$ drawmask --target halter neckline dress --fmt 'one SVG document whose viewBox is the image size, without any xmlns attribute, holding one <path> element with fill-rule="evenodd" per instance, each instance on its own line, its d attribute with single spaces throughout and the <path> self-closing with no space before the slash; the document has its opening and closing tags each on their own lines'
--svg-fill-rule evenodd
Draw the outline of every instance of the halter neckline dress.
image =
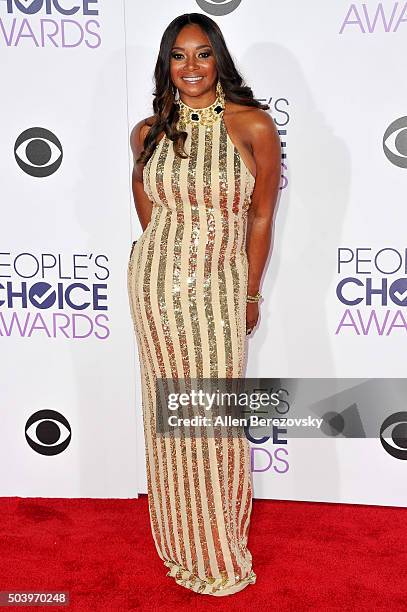
<svg viewBox="0 0 407 612">
<path fill-rule="evenodd" d="M 172 142 L 164 135 L 143 170 L 144 189 L 153 205 L 151 219 L 143 234 L 132 246 L 128 267 L 128 292 L 140 361 L 149 509 L 152 533 L 158 554 L 177 583 L 199 593 L 219 596 L 235 593 L 256 580 L 247 544 L 252 504 L 252 481 L 249 443 L 244 435 L 219 438 L 203 435 L 180 438 L 160 436 L 156 429 L 156 405 L 155 386 L 157 379 L 224 378 L 240 378 L 244 376 L 246 352 L 246 306 L 248 263 L 245 247 L 247 216 L 255 181 L 228 134 L 222 112 L 211 126 L 188 122 L 185 148 L 189 158 L 183 159 L 175 155 Z"/>
</svg>

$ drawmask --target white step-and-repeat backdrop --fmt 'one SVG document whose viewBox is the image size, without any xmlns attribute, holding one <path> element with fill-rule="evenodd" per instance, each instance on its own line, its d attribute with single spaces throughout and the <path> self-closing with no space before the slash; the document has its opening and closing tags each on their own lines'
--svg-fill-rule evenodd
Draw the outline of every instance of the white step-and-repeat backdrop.
<svg viewBox="0 0 407 612">
<path fill-rule="evenodd" d="M 251 440 L 255 497 L 406 506 L 407 423 L 403 392 L 386 391 L 386 378 L 407 378 L 403 351 L 406 341 L 407 265 L 405 193 L 407 186 L 407 83 L 401 76 L 406 63 L 407 3 L 388 1 L 291 3 L 263 0 L 185 0 L 138 2 L 131 0 L 0 0 L 0 56 L 2 76 L 0 163 L 2 203 L 0 234 L 0 314 L 2 433 L 1 456 L 3 467 L 0 495 L 68 497 L 133 497 L 146 490 L 138 359 L 127 300 L 126 273 L 131 242 L 142 233 L 131 197 L 129 132 L 137 121 L 151 114 L 152 76 L 162 32 L 173 18 L 185 12 L 205 12 L 219 23 L 236 63 L 257 96 L 268 103 L 282 140 L 282 175 L 272 251 L 263 284 L 260 327 L 249 341 L 247 377 L 359 379 L 322 387 L 320 398 L 345 417 L 351 410 L 362 430 L 374 411 L 378 435 L 354 438 L 336 430 L 324 439 L 291 439 L 282 434 Z M 365 394 L 363 385 L 379 376 L 383 382 Z"/>
<path fill-rule="evenodd" d="M 124 17 L 123 3 L 114 1 L 38 0 L 0 0 L 0 56 L 2 85 L 0 125 L 0 173 L 2 221 L 0 225 L 0 332 L 1 354 L 1 494 L 49 497 L 128 497 L 137 495 L 138 462 L 134 372 L 137 366 L 126 289 L 126 265 L 130 242 L 130 192 Z"/>
</svg>

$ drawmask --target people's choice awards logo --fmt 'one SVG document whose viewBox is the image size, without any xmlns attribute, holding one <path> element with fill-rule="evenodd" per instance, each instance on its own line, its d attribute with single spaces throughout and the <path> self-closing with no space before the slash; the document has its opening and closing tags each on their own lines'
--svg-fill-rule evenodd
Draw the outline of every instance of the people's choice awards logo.
<svg viewBox="0 0 407 612">
<path fill-rule="evenodd" d="M 402 168 L 407 168 L 407 116 L 405 116 L 397 119 L 390 124 L 386 130 L 383 137 L 383 150 L 388 160 L 395 165 Z"/>
<path fill-rule="evenodd" d="M 196 0 L 197 4 L 202 10 L 211 15 L 218 16 L 223 16 L 228 14 L 232 12 L 241 4 L 241 0 Z"/>
<path fill-rule="evenodd" d="M 407 316 L 406 312 L 407 302 L 407 249 L 402 247 L 396 248 L 387 246 L 380 249 L 375 249 L 368 247 L 339 247 L 337 253 L 337 269 L 338 279 L 336 285 L 336 295 L 341 308 L 335 334 L 349 334 L 361 336 L 373 335 L 385 337 L 391 334 L 405 334 L 407 330 Z"/>
<path fill-rule="evenodd" d="M 407 4 L 402 2 L 388 2 L 382 2 L 369 4 L 365 2 L 353 3 L 348 7 L 346 14 L 341 24 L 339 34 L 342 34 L 346 30 L 363 34 L 388 33 L 395 33 L 402 30 L 400 26 L 406 27 L 407 21 L 406 17 L 407 13 Z"/>
<path fill-rule="evenodd" d="M 73 48 L 84 46 L 93 49 L 97 48 L 101 45 L 100 24 L 99 20 L 93 17 L 99 17 L 99 0 L 48 0 L 0 0 L 0 43 L 8 47 L 14 47 L 39 48 L 43 47 L 58 48 Z M 5 10 L 5 16 L 1 17 L 1 12 Z"/>
<path fill-rule="evenodd" d="M 94 338 L 102 341 L 110 336 L 109 324 L 108 281 L 110 275 L 108 256 L 98 253 L 76 253 L 63 255 L 59 253 L 0 252 L 0 339 L 11 337 L 24 338 L 40 337 L 52 339 L 56 338 L 79 341 Z"/>
<path fill-rule="evenodd" d="M 34 177 L 48 177 L 57 171 L 61 164 L 63 155 L 62 146 L 58 138 L 50 131 L 44 128 L 38 127 L 34 127 L 26 130 L 18 136 L 14 148 L 14 153 L 16 161 L 20 168 L 27 174 Z"/>
<path fill-rule="evenodd" d="M 67 419 L 61 414 L 53 410 L 45 409 L 37 412 L 30 416 L 25 426 L 25 434 L 26 440 L 30 447 L 39 454 L 47 456 L 54 456 L 63 452 L 68 446 L 71 440 L 71 428 Z"/>
</svg>

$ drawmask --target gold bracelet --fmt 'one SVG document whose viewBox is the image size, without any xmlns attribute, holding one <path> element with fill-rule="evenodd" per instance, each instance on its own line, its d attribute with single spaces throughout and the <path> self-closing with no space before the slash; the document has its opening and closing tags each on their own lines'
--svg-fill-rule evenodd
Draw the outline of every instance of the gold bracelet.
<svg viewBox="0 0 407 612">
<path fill-rule="evenodd" d="M 247 294 L 246 300 L 247 302 L 252 303 L 256 303 L 260 301 L 261 298 L 262 300 L 262 296 L 259 291 L 254 296 L 248 295 Z"/>
</svg>

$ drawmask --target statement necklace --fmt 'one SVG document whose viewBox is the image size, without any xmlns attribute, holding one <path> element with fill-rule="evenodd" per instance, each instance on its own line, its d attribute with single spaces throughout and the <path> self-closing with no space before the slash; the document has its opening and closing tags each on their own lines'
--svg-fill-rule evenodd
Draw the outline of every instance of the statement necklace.
<svg viewBox="0 0 407 612">
<path fill-rule="evenodd" d="M 195 109 L 188 106 L 179 98 L 176 102 L 179 113 L 179 119 L 178 124 L 180 130 L 184 129 L 187 124 L 201 124 L 207 126 L 212 126 L 215 122 L 224 111 L 224 104 L 221 97 L 218 95 L 213 104 L 207 107 Z"/>
</svg>

